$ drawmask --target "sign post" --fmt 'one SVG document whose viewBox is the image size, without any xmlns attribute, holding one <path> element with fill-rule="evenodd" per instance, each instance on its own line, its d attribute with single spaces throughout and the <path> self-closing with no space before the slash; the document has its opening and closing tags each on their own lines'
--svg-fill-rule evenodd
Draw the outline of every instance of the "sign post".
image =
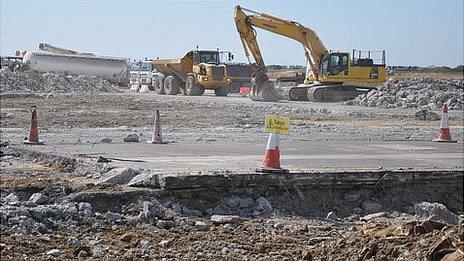
<svg viewBox="0 0 464 261">
<path fill-rule="evenodd" d="M 289 134 L 289 118 L 287 117 L 283 117 L 276 115 L 265 115 L 265 132 L 278 134 L 287 135 Z"/>
<path fill-rule="evenodd" d="M 276 115 L 265 115 L 265 132 L 270 133 L 265 153 L 264 159 L 262 163 L 261 168 L 256 170 L 257 172 L 270 173 L 278 173 L 285 174 L 290 172 L 286 169 L 281 168 L 280 163 L 279 137 L 279 134 L 285 135 L 289 135 L 289 118 Z"/>
</svg>

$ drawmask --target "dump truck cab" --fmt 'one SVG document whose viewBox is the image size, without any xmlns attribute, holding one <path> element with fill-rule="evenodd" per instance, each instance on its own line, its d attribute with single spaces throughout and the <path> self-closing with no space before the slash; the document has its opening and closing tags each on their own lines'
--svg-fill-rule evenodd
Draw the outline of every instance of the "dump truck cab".
<svg viewBox="0 0 464 261">
<path fill-rule="evenodd" d="M 206 89 L 224 89 L 224 93 L 229 85 L 230 85 L 231 79 L 226 76 L 226 67 L 221 59 L 221 52 L 217 51 L 203 50 L 196 50 L 192 52 L 193 60 L 192 73 L 188 75 L 194 76 L 196 80 L 196 84 Z M 223 96 L 228 94 L 224 94 Z"/>
<path fill-rule="evenodd" d="M 229 86 L 232 80 L 226 74 L 226 67 L 221 56 L 222 52 L 218 50 L 201 50 L 198 49 L 187 52 L 183 57 L 176 59 L 157 59 L 153 60 L 153 64 L 156 70 L 164 76 L 155 78 L 154 87 L 155 91 L 159 94 L 175 95 L 179 93 L 192 96 L 202 95 L 206 89 L 211 89 L 215 91 L 216 96 L 226 96 L 229 92 Z"/>
</svg>

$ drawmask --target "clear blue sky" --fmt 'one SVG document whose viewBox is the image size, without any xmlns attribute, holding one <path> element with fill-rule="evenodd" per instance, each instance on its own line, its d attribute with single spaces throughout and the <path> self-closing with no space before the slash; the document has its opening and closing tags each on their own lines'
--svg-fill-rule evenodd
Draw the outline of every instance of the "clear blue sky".
<svg viewBox="0 0 464 261">
<path fill-rule="evenodd" d="M 390 0 L 386 1 L 366 0 L 347 1 L 341 0 L 255 1 L 203 0 L 162 0 L 154 1 L 84 0 L 80 1 L 48 0 L 33 1 L 21 0 L 0 0 L 0 54 L 5 55 L 12 55 L 16 49 L 29 50 L 37 50 L 39 42 L 45 42 L 72 49 L 104 55 L 135 58 L 152 57 L 177 57 L 198 45 L 205 48 L 220 48 L 232 51 L 238 61 L 245 61 L 244 53 L 233 20 L 233 9 L 236 4 L 254 10 L 297 21 L 315 30 L 328 49 L 349 51 L 354 48 L 363 49 L 387 49 L 387 64 L 392 65 L 417 65 L 421 66 L 438 65 L 456 66 L 464 63 L 463 0 Z M 301 46 L 297 43 L 264 31 L 258 31 L 258 38 L 266 64 L 304 64 L 305 60 Z"/>
</svg>

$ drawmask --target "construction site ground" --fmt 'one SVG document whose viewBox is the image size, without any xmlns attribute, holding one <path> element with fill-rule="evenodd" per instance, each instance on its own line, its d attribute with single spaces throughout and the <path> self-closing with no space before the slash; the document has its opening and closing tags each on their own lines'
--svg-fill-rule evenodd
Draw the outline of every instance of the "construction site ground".
<svg viewBox="0 0 464 261">
<path fill-rule="evenodd" d="M 36 192 L 48 193 L 54 205 L 66 202 L 90 202 L 95 213 L 120 212 L 124 218 L 116 222 L 97 216 L 94 223 L 78 222 L 75 229 L 58 229 L 59 224 L 46 233 L 30 233 L 26 235 L 10 230 L 2 231 L 1 248 L 2 257 L 20 259 L 32 255 L 39 259 L 54 258 L 60 259 L 117 257 L 129 259 L 165 259 L 296 260 L 423 260 L 445 235 L 457 242 L 459 226 L 454 224 L 424 234 L 397 232 L 415 220 L 414 204 L 423 201 L 444 203 L 453 213 L 462 214 L 464 154 L 463 140 L 464 116 L 462 111 L 450 111 L 450 131 L 455 143 L 431 142 L 437 135 L 440 122 L 415 119 L 416 109 L 387 109 L 356 106 L 343 106 L 337 103 L 292 102 L 259 103 L 235 94 L 228 97 L 215 97 L 212 91 L 198 97 L 158 95 L 154 93 L 132 93 L 123 88 L 119 93 L 65 94 L 1 94 L 1 142 L 8 142 L 17 156 L 1 159 L 1 196 L 16 192 L 23 201 Z M 64 158 L 94 167 L 99 156 L 110 160 L 104 168 L 129 167 L 140 171 L 181 178 L 175 180 L 165 179 L 164 188 L 130 188 L 124 185 L 99 184 L 89 173 L 79 174 L 77 165 L 60 159 L 57 164 L 56 158 Z M 265 114 L 276 114 L 290 118 L 290 135 L 280 135 L 281 164 L 299 177 L 288 176 L 289 187 L 283 186 L 281 177 L 273 175 L 259 177 L 255 170 L 262 162 L 268 134 L 263 131 Z M 222 214 L 237 214 L 241 221 L 218 224 L 210 221 L 211 215 L 222 213 L 216 209 L 232 196 L 252 198 L 259 207 L 246 213 L 229 209 Z M 172 218 L 158 217 L 158 223 L 134 221 L 144 201 L 155 199 L 176 212 Z M 343 177 L 340 184 L 330 183 L 325 189 L 315 187 L 313 181 L 298 185 L 298 181 L 317 174 L 330 176 L 329 180 L 337 179 L 337 175 L 357 176 L 370 182 L 350 184 Z M 45 146 L 28 146 L 21 144 L 29 127 L 31 105 L 38 105 L 39 136 Z M 169 144 L 147 144 L 153 133 L 153 113 L 160 109 L 163 139 Z M 254 183 L 243 187 L 244 180 L 260 180 L 271 185 L 268 189 Z M 140 138 L 140 142 L 123 142 L 125 136 L 136 133 Z M 360 217 L 379 211 L 385 214 L 361 222 Z M 264 196 L 274 209 L 268 212 L 259 201 Z M 188 176 L 198 177 L 208 175 L 208 181 L 194 179 L 188 188 Z M 173 225 L 168 228 L 158 225 L 159 220 L 173 220 Z M 373 200 L 382 206 L 375 210 L 365 207 Z M 379 191 L 379 183 L 383 178 L 392 183 Z M 69 237 L 77 237 L 81 244 L 71 245 Z M 228 176 L 249 175 L 239 182 Z M 51 249 L 59 249 L 59 256 L 48 253 Z M 338 218 L 326 217 L 329 212 L 335 212 Z M 355 201 L 346 198 L 353 193 L 357 195 Z M 174 203 L 182 207 L 177 213 Z"/>
</svg>

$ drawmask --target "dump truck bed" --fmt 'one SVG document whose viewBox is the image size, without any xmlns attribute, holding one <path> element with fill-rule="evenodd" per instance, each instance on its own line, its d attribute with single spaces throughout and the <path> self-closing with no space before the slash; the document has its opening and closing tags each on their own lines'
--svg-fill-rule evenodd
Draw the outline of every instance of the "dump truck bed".
<svg viewBox="0 0 464 261">
<path fill-rule="evenodd" d="M 165 75 L 175 75 L 183 81 L 185 81 L 189 72 L 190 74 L 192 71 L 193 60 L 192 59 L 188 57 L 188 52 L 187 54 L 182 57 L 183 58 L 171 59 L 159 59 L 153 60 L 153 64 L 156 70 L 161 73 Z"/>
</svg>

